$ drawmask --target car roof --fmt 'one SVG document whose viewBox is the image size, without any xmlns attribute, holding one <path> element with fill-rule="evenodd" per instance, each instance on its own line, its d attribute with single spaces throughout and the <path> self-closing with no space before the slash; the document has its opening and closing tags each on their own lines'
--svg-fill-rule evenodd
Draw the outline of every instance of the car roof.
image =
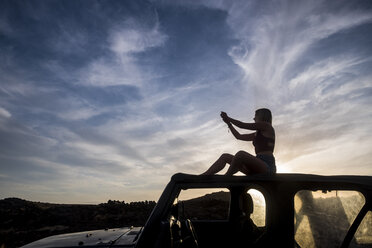
<svg viewBox="0 0 372 248">
<path fill-rule="evenodd" d="M 176 184 L 193 186 L 198 187 L 211 187 L 219 185 L 223 186 L 228 185 L 247 184 L 251 183 L 262 184 L 285 184 L 288 186 L 303 188 L 301 187 L 309 188 L 323 187 L 336 188 L 342 187 L 348 188 L 352 187 L 361 188 L 369 190 L 372 190 L 372 176 L 350 175 L 330 175 L 332 176 L 325 175 L 303 174 L 292 174 L 278 173 L 274 175 L 263 175 L 241 176 L 210 175 L 195 175 L 180 173 L 178 173 L 173 175 L 170 182 Z"/>
</svg>

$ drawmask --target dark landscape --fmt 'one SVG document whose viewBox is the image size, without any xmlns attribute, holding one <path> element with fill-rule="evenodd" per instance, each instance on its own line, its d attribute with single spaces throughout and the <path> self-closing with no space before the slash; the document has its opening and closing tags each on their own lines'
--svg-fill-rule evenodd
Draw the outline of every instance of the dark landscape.
<svg viewBox="0 0 372 248">
<path fill-rule="evenodd" d="M 112 201 L 110 200 L 106 203 L 95 205 L 52 204 L 48 203 L 33 202 L 15 198 L 0 199 L 0 248 L 8 248 L 19 247 L 36 240 L 53 235 L 65 233 L 94 230 L 108 228 L 115 228 L 129 226 L 140 226 L 144 225 L 156 203 L 153 201 L 147 201 L 126 203 L 119 201 Z"/>
<path fill-rule="evenodd" d="M 12 248 L 19 247 L 39 239 L 53 235 L 76 232 L 110 228 L 114 228 L 134 226 L 143 226 L 157 202 L 153 201 L 146 201 L 126 203 L 123 201 L 116 201 L 110 200 L 106 203 L 95 205 L 54 204 L 28 201 L 16 198 L 7 198 L 0 201 L 0 248 Z M 221 192 L 217 192 L 183 202 L 187 213 L 200 218 L 213 219 L 213 218 L 222 219 L 227 217 L 228 201 L 229 201 L 228 194 Z"/>
</svg>

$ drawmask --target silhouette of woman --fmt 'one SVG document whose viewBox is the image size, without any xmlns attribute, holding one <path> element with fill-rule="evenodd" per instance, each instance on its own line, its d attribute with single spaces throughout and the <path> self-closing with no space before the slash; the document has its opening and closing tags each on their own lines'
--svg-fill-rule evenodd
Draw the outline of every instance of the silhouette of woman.
<svg viewBox="0 0 372 248">
<path fill-rule="evenodd" d="M 221 112 L 221 116 L 223 120 L 228 126 L 235 138 L 244 141 L 252 141 L 255 148 L 256 157 L 244 151 L 240 151 L 233 155 L 226 153 L 222 154 L 216 162 L 206 171 L 201 175 L 212 175 L 217 173 L 223 169 L 227 163 L 231 165 L 225 175 L 232 175 L 240 171 L 247 175 L 266 173 L 267 174 L 275 174 L 276 170 L 275 159 L 273 154 L 275 143 L 275 131 L 272 125 L 272 119 L 271 110 L 264 108 L 255 111 L 254 123 L 245 123 L 234 119 L 228 116 L 225 112 Z M 252 130 L 256 130 L 256 132 L 248 134 L 241 134 L 236 130 L 234 126 L 244 129 Z"/>
</svg>

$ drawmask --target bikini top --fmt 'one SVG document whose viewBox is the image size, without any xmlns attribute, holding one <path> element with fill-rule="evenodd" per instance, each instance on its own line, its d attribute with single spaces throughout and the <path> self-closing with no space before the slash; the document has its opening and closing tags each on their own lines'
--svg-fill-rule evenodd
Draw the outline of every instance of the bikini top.
<svg viewBox="0 0 372 248">
<path fill-rule="evenodd" d="M 256 154 L 259 154 L 260 152 L 269 151 L 274 152 L 275 138 L 267 137 L 262 134 L 261 131 L 257 130 L 255 137 L 253 141 L 253 146 L 254 144 Z"/>
</svg>

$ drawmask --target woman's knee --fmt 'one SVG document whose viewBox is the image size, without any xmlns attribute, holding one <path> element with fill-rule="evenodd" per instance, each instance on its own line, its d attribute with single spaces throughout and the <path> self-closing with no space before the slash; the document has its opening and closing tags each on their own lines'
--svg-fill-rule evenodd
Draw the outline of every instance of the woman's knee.
<svg viewBox="0 0 372 248">
<path fill-rule="evenodd" d="M 226 153 L 223 153 L 220 157 L 220 159 L 226 162 L 227 163 L 231 163 L 232 160 L 234 156 L 230 154 Z"/>
<path fill-rule="evenodd" d="M 254 156 L 246 152 L 241 150 L 242 151 L 238 151 L 235 155 L 233 161 L 234 166 L 237 166 L 239 168 L 244 164 L 250 163 L 252 157 L 254 157 Z"/>
<path fill-rule="evenodd" d="M 234 157 L 236 159 L 241 159 L 247 156 L 248 153 L 244 151 L 241 150 L 237 152 Z"/>
</svg>

